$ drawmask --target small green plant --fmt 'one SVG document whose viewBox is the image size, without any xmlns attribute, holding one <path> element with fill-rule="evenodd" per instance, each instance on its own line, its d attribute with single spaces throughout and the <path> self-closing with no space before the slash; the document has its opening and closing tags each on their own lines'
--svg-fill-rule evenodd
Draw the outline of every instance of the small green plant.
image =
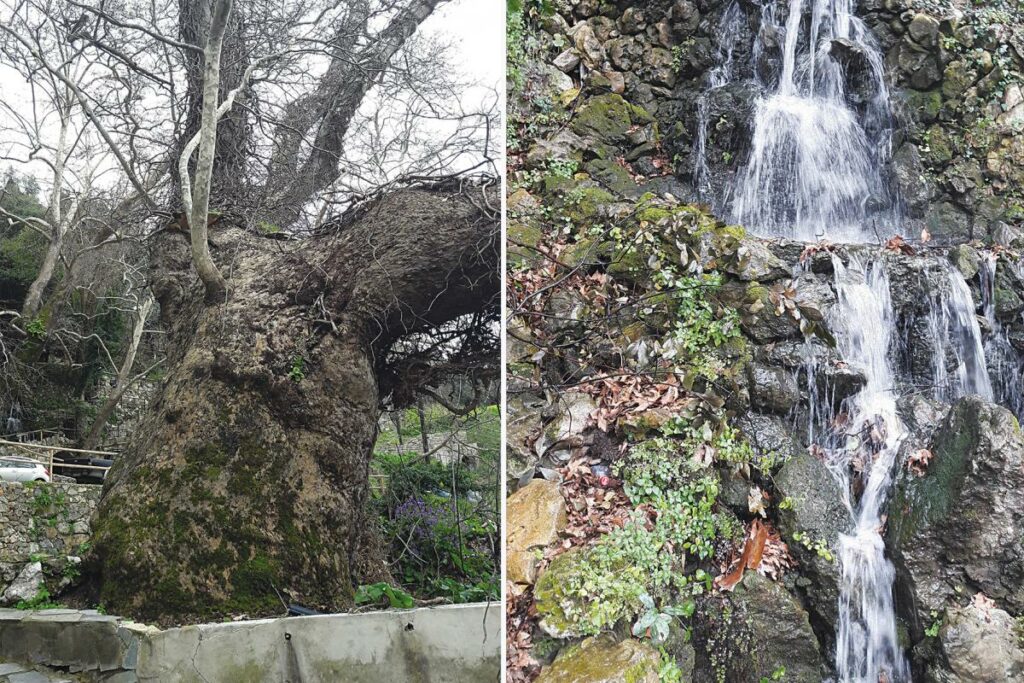
<svg viewBox="0 0 1024 683">
<path fill-rule="evenodd" d="M 656 646 L 664 643 L 669 637 L 672 619 L 678 617 L 690 618 L 695 610 L 695 601 L 687 601 L 682 607 L 670 606 L 658 608 L 650 595 L 644 593 L 640 597 L 644 610 L 632 626 L 632 636 L 639 638 L 648 637 Z"/>
<path fill-rule="evenodd" d="M 683 683 L 683 672 L 669 652 L 663 647 L 659 648 L 660 654 L 659 677 L 659 683 Z"/>
<path fill-rule="evenodd" d="M 579 168 L 579 163 L 571 159 L 549 159 L 547 162 L 547 167 L 549 174 L 555 177 L 565 179 L 571 179 Z"/>
<path fill-rule="evenodd" d="M 296 382 L 301 382 L 305 377 L 305 358 L 301 355 L 297 355 L 293 358 L 288 375 L 289 379 Z"/>
<path fill-rule="evenodd" d="M 806 548 L 815 552 L 821 558 L 831 563 L 835 561 L 835 556 L 829 548 L 828 543 L 819 539 L 815 539 L 808 534 L 803 532 L 798 531 L 793 533 L 793 539 L 801 544 Z"/>
<path fill-rule="evenodd" d="M 925 630 L 925 635 L 928 637 L 933 638 L 937 637 L 944 621 L 944 617 L 937 610 L 931 610 L 930 615 L 932 619 L 932 623 Z"/>
<path fill-rule="evenodd" d="M 258 231 L 262 235 L 267 236 L 279 234 L 282 232 L 282 228 L 275 224 L 261 220 L 256 226 Z"/>
<path fill-rule="evenodd" d="M 400 588 L 395 587 L 385 582 L 379 582 L 374 584 L 360 585 L 355 594 L 355 602 L 359 605 L 381 605 L 386 601 L 391 608 L 406 609 L 414 607 L 414 600 L 412 596 Z"/>
<path fill-rule="evenodd" d="M 14 607 L 19 610 L 41 610 L 58 609 L 63 608 L 63 605 L 51 600 L 51 594 L 47 588 L 43 585 L 39 590 L 35 596 L 28 600 L 21 600 Z"/>
<path fill-rule="evenodd" d="M 26 332 L 35 338 L 40 339 L 45 336 L 46 326 L 42 318 L 36 317 L 26 325 Z"/>
<path fill-rule="evenodd" d="M 785 667 L 780 665 L 774 670 L 770 676 L 761 676 L 759 683 L 770 683 L 774 681 L 784 681 L 786 671 Z"/>
</svg>

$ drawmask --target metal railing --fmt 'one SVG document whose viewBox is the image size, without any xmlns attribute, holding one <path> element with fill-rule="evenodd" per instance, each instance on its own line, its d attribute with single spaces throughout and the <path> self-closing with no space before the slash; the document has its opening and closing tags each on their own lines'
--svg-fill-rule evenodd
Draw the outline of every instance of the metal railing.
<svg viewBox="0 0 1024 683">
<path fill-rule="evenodd" d="M 49 474 L 54 476 L 54 454 L 58 452 L 76 453 L 112 457 L 116 457 L 119 453 L 104 451 L 82 449 L 60 446 L 53 446 L 31 443 L 11 441 L 0 439 L 0 446 L 6 446 L 29 453 L 35 461 L 45 465 Z M 92 465 L 83 465 L 58 462 L 57 466 L 70 469 L 93 470 L 108 470 L 108 467 Z M 34 449 L 47 451 L 48 462 L 41 462 L 34 457 L 35 453 Z"/>
</svg>

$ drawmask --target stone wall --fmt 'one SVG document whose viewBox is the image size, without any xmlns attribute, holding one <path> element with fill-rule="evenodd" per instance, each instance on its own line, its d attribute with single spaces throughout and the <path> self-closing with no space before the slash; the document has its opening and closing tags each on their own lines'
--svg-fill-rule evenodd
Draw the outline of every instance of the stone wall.
<svg viewBox="0 0 1024 683">
<path fill-rule="evenodd" d="M 476 604 L 352 615 L 326 615 L 198 625 L 162 630 L 90 611 L 54 610 L 39 612 L 0 610 L 0 660 L 45 666 L 79 674 L 80 680 L 124 683 L 153 682 L 233 681 L 251 683 L 292 681 L 304 683 L 402 681 L 425 683 L 474 683 L 500 679 L 501 606 Z"/>
<path fill-rule="evenodd" d="M 90 533 L 89 521 L 99 499 L 101 486 L 64 483 L 33 485 L 0 481 L 0 596 L 28 565 L 39 561 L 45 572 L 59 584 L 66 577 L 68 564 L 76 564 Z"/>
</svg>

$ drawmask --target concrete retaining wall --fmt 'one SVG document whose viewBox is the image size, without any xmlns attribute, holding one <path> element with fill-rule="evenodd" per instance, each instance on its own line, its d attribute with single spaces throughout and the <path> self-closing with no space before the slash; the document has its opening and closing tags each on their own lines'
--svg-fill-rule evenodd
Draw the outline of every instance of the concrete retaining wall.
<svg viewBox="0 0 1024 683">
<path fill-rule="evenodd" d="M 500 649 L 502 622 L 499 603 L 452 606 L 348 615 L 327 615 L 187 626 L 166 631 L 89 611 L 55 610 L 40 612 L 0 610 L 0 660 L 37 664 L 86 674 L 89 679 L 109 683 L 208 683 L 212 682 L 253 683 L 365 683 L 387 681 L 422 683 L 474 683 L 500 680 Z"/>
</svg>

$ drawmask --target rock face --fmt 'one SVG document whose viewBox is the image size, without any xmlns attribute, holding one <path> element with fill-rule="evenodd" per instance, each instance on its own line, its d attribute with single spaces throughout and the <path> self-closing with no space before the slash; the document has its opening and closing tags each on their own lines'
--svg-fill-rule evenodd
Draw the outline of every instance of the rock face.
<svg viewBox="0 0 1024 683">
<path fill-rule="evenodd" d="M 36 561 L 26 565 L 15 579 L 3 593 L 3 603 L 9 605 L 31 600 L 38 595 L 44 584 L 44 576 L 41 562 Z"/>
<path fill-rule="evenodd" d="M 742 581 L 723 601 L 710 600 L 707 604 L 707 617 L 695 636 L 697 647 L 697 666 L 695 680 L 757 681 L 777 675 L 784 669 L 784 681 L 796 683 L 819 683 L 827 677 L 828 667 L 805 611 L 797 600 L 781 585 L 753 572 L 747 572 Z"/>
<path fill-rule="evenodd" d="M 565 528 L 567 521 L 565 502 L 557 484 L 543 479 L 534 479 L 526 486 L 518 490 L 508 498 L 506 507 L 507 543 L 507 580 L 515 584 L 528 585 L 533 584 L 537 575 L 537 558 L 535 553 L 557 540 L 559 532 Z"/>
<path fill-rule="evenodd" d="M 571 646 L 563 651 L 551 666 L 544 668 L 537 679 L 537 683 L 658 683 L 660 658 L 658 651 L 648 645 L 632 639 L 616 642 L 613 636 L 608 634 L 587 639 L 578 645 Z"/>
<path fill-rule="evenodd" d="M 806 452 L 802 452 L 787 462 L 775 477 L 775 482 L 780 495 L 789 501 L 786 509 L 779 512 L 780 531 L 801 564 L 800 576 L 796 586 L 806 593 L 809 607 L 823 628 L 831 634 L 838 617 L 839 579 L 839 567 L 835 557 L 824 557 L 815 550 L 808 548 L 794 537 L 799 534 L 815 542 L 824 542 L 834 555 L 840 533 L 850 527 L 850 516 L 842 502 L 842 491 L 824 464 Z"/>
<path fill-rule="evenodd" d="M 0 592 L 39 557 L 46 558 L 42 572 L 48 577 L 55 579 L 51 588 L 64 579 L 64 568 L 71 562 L 78 563 L 78 557 L 84 550 L 90 534 L 90 518 L 95 510 L 102 487 L 70 483 L 58 483 L 36 486 L 26 486 L 19 483 L 0 482 Z"/>
<path fill-rule="evenodd" d="M 1024 442 L 1018 422 L 1008 410 L 969 396 L 956 403 L 934 438 L 934 456 L 924 477 L 903 474 L 890 505 L 888 537 L 897 571 L 898 601 L 916 639 L 930 623 L 930 611 L 942 612 L 960 594 L 970 595 L 979 591 L 1014 613 L 1024 612 Z"/>
<path fill-rule="evenodd" d="M 968 606 L 954 609 L 947 613 L 938 636 L 946 667 L 932 666 L 928 673 L 929 683 L 973 683 L 981 681 L 988 683 L 1007 683 L 1024 680 L 1024 641 L 1014 620 L 1007 612 L 994 608 L 986 609 L 973 603 Z"/>
</svg>

